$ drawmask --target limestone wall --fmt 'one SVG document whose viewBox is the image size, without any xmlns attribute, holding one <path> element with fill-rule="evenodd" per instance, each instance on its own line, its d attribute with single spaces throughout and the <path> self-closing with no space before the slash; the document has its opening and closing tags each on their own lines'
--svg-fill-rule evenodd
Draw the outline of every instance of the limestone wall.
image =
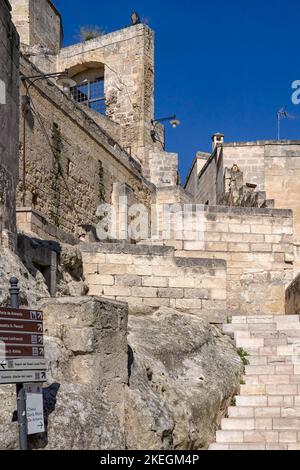
<svg viewBox="0 0 300 470">
<path fill-rule="evenodd" d="M 61 47 L 62 41 L 62 27 L 60 15 L 51 0 L 11 0 L 13 20 L 17 28 L 20 35 L 21 43 L 26 46 L 37 47 L 37 50 L 43 48 L 45 52 L 58 53 Z"/>
<path fill-rule="evenodd" d="M 30 207 L 44 214 L 49 223 L 76 236 L 80 233 L 80 225 L 94 224 L 97 222 L 96 211 L 98 204 L 104 202 L 111 203 L 114 183 L 127 183 L 136 195 L 138 201 L 147 204 L 152 187 L 142 178 L 140 165 L 127 153 L 75 103 L 69 99 L 55 86 L 50 86 L 44 81 L 39 81 L 30 88 L 31 108 L 26 115 L 25 163 L 26 171 L 26 182 L 25 206 Z M 20 184 L 18 190 L 18 206 L 24 206 L 24 192 L 22 183 L 23 171 L 23 122 L 21 122 L 20 143 Z M 35 74 L 36 70 L 26 59 L 22 58 L 22 72 L 27 76 Z M 25 92 L 22 86 L 21 95 Z"/>
<path fill-rule="evenodd" d="M 178 154 L 161 151 L 156 151 L 154 152 L 150 152 L 149 157 L 149 177 L 150 181 L 158 187 L 173 187 L 177 185 L 178 181 Z"/>
<path fill-rule="evenodd" d="M 126 305 L 115 302 L 87 297 L 67 297 L 60 299 L 53 299 L 45 301 L 41 306 L 44 314 L 45 353 L 48 363 L 48 379 L 50 383 L 60 383 L 63 390 L 68 384 L 78 393 L 76 400 L 86 392 L 90 408 L 90 397 L 97 396 L 102 408 L 103 420 L 108 413 L 112 422 L 116 420 L 117 429 L 114 434 L 120 433 L 124 439 L 125 390 L 128 383 L 128 361 L 127 322 L 128 310 Z M 94 432 L 90 440 L 96 439 L 100 448 L 99 441 L 105 441 L 106 437 L 98 435 Z M 63 396 L 59 393 L 58 400 L 58 406 L 63 406 Z M 99 420 L 95 426 L 98 430 L 103 423 Z M 50 441 L 53 447 L 56 439 L 54 435 Z M 72 418 L 72 422 L 78 418 L 76 411 Z M 68 420 L 68 412 L 65 412 L 65 419 Z M 120 447 L 125 444 L 117 441 Z M 93 448 L 93 444 L 89 443 L 89 448 Z M 59 441 L 57 448 L 62 447 Z"/>
<path fill-rule="evenodd" d="M 176 250 L 176 256 L 184 257 L 220 259 L 226 260 L 227 266 L 227 308 L 234 314 L 284 314 L 285 290 L 293 278 L 293 265 L 294 261 L 293 244 L 293 224 L 292 211 L 269 209 L 213 207 L 201 206 L 192 206 L 192 210 L 182 230 L 175 230 L 172 221 L 178 221 L 179 212 L 175 212 L 171 220 L 169 236 L 161 230 L 158 243 L 174 246 Z"/>
<path fill-rule="evenodd" d="M 18 80 L 19 66 L 19 37 L 11 21 L 9 1 L 5 0 L 0 2 L 0 83 L 1 87 L 0 106 L 0 204 L 3 208 L 3 227 L 9 236 L 2 240 L 4 243 L 14 244 L 13 235 L 16 229 L 15 204 L 15 192 L 18 176 L 18 124 L 19 118 L 18 114 L 19 110 Z"/>
<path fill-rule="evenodd" d="M 145 164 L 147 163 L 149 149 L 153 149 L 153 141 L 151 137 L 152 121 L 154 117 L 154 33 L 146 26 L 142 24 L 130 27 L 72 46 L 62 49 L 57 60 L 57 70 L 68 70 L 70 75 L 81 79 L 93 69 L 104 66 L 104 80 L 106 103 L 106 113 L 109 118 L 121 125 L 121 138 L 120 143 L 136 158 Z"/>
<path fill-rule="evenodd" d="M 285 313 L 288 315 L 299 315 L 300 313 L 300 275 L 298 275 L 294 280 L 288 287 L 286 291 L 286 306 Z"/>
<path fill-rule="evenodd" d="M 202 152 L 198 152 L 195 158 L 193 163 L 189 174 L 186 180 L 186 183 L 184 187 L 187 192 L 192 195 L 196 195 L 198 186 L 198 177 L 200 173 L 206 164 L 210 156 L 210 154 Z"/>
<path fill-rule="evenodd" d="M 203 167 L 197 179 L 197 183 L 194 195 L 194 202 L 201 204 L 215 205 L 217 202 L 216 184 L 217 178 L 217 152 L 214 152 Z"/>
<path fill-rule="evenodd" d="M 117 244 L 108 244 L 96 243 L 94 244 L 82 244 L 81 249 L 83 254 L 84 272 L 89 289 L 89 295 L 101 296 L 127 302 L 131 313 L 148 313 L 162 306 L 176 308 L 185 312 L 194 313 L 204 317 L 208 317 L 210 321 L 223 321 L 226 317 L 226 262 L 216 259 L 212 260 L 187 258 L 178 259 L 174 257 L 174 249 L 166 247 L 154 247 Z"/>
<path fill-rule="evenodd" d="M 227 263 L 227 278 L 228 308 L 234 312 L 241 314 L 258 314 L 263 313 L 284 314 L 284 305 L 285 289 L 293 277 L 293 220 L 291 211 L 264 209 L 235 209 L 216 207 L 210 207 L 205 210 L 203 249 L 202 256 L 225 259 Z M 198 243 L 189 241 L 183 244 L 184 249 L 188 251 L 188 257 L 193 249 L 193 244 Z"/>
</svg>

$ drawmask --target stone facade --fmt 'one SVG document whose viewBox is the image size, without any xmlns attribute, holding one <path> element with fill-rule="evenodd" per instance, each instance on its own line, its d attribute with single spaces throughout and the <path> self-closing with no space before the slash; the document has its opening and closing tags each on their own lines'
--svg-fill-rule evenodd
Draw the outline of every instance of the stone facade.
<svg viewBox="0 0 300 470">
<path fill-rule="evenodd" d="M 160 307 L 171 307 L 187 313 L 193 313 L 203 317 L 207 316 L 210 321 L 222 322 L 226 316 L 226 265 L 225 261 L 214 259 L 175 258 L 174 248 L 164 247 L 152 247 L 140 245 L 108 244 L 97 243 L 92 245 L 82 245 L 84 272 L 89 289 L 89 294 L 126 302 L 129 304 L 130 313 L 150 313 Z"/>
<path fill-rule="evenodd" d="M 153 191 L 153 186 L 143 178 L 140 164 L 135 160 L 73 101 L 68 98 L 60 89 L 42 80 L 37 82 L 30 88 L 31 110 L 22 113 L 22 122 L 20 136 L 20 181 L 17 197 L 19 207 L 30 207 L 43 214 L 49 223 L 79 238 L 83 225 L 97 225 L 96 211 L 99 204 L 112 202 L 114 184 L 126 182 L 136 194 L 138 202 L 146 202 Z M 32 76 L 39 71 L 23 56 L 21 62 L 22 73 L 26 76 Z M 24 153 L 24 141 L 25 143 L 25 192 L 23 186 Z M 26 91 L 22 85 L 20 94 L 24 95 Z M 23 119 L 25 119 L 25 141 L 23 130 Z"/>
<path fill-rule="evenodd" d="M 59 52 L 62 44 L 62 21 L 59 13 L 51 0 L 10 0 L 12 7 L 12 11 L 13 21 L 17 28 L 20 35 L 20 40 L 23 47 L 24 48 L 38 52 L 49 54 L 54 54 Z"/>
<path fill-rule="evenodd" d="M 226 307 L 228 315 L 237 315 L 241 313 L 248 315 L 264 312 L 270 314 L 282 314 L 285 310 L 285 290 L 293 278 L 294 249 L 293 242 L 293 222 L 292 211 L 262 208 L 233 208 L 218 206 L 190 206 L 191 210 L 181 230 L 176 230 L 173 224 L 181 218 L 185 209 L 181 204 L 177 204 L 167 232 L 161 228 L 159 232 L 158 241 L 150 240 L 148 244 L 160 244 L 169 245 L 175 248 L 177 257 L 216 259 L 226 260 L 227 285 Z"/>
<path fill-rule="evenodd" d="M 18 111 L 19 97 L 18 93 L 19 73 L 19 37 L 11 21 L 10 3 L 6 0 L 1 2 L 0 7 L 0 55 L 1 59 L 0 66 L 0 82 L 1 86 L 0 109 L 0 202 L 2 214 L 2 227 L 5 232 L 1 232 L 3 236 L 6 232 L 6 236 L 1 237 L 3 242 L 14 245 L 14 235 L 16 231 L 15 200 L 15 190 L 18 179 L 18 126 L 19 116 Z"/>
<path fill-rule="evenodd" d="M 255 185 L 256 191 L 265 193 L 266 205 L 284 209 L 285 208 L 292 209 L 294 218 L 295 275 L 299 273 L 300 265 L 300 217 L 298 201 L 299 188 L 300 146 L 300 141 L 257 141 L 259 142 L 231 143 L 218 144 L 205 166 L 199 173 L 196 188 L 190 189 L 194 202 L 202 204 L 208 203 L 212 205 L 224 202 L 224 195 L 226 191 L 226 171 L 236 165 L 243 172 L 244 184 Z M 191 176 L 187 180 L 186 187 L 191 188 Z"/>
</svg>

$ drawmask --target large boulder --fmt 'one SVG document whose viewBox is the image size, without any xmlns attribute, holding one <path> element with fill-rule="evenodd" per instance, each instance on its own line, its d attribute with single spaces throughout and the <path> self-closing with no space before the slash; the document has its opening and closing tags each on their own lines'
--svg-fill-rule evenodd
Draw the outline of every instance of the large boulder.
<svg viewBox="0 0 300 470">
<path fill-rule="evenodd" d="M 217 327 L 208 324 L 200 318 L 169 309 L 163 308 L 150 316 L 131 316 L 129 320 L 129 342 L 132 349 L 130 387 L 127 391 L 126 408 L 126 441 L 129 449 L 176 449 L 180 450 L 205 449 L 215 438 L 215 432 L 233 397 L 238 392 L 243 368 L 242 362 L 229 338 L 223 335 Z"/>
</svg>

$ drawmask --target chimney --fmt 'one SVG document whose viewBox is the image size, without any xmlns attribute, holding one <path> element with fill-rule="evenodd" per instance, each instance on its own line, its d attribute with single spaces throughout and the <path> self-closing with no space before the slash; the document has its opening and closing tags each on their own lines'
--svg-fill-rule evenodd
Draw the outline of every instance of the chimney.
<svg viewBox="0 0 300 470">
<path fill-rule="evenodd" d="M 220 144 L 224 143 L 224 134 L 218 133 L 214 133 L 212 137 L 213 144 L 212 145 L 212 151 L 214 151 L 217 145 Z"/>
</svg>

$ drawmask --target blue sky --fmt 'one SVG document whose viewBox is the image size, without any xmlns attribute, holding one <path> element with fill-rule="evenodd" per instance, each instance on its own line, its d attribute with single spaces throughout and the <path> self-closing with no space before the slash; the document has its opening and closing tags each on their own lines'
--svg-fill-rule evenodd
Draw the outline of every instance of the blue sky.
<svg viewBox="0 0 300 470">
<path fill-rule="evenodd" d="M 300 44 L 300 0 L 138 0 L 134 1 L 124 0 L 103 1 L 95 0 L 53 0 L 63 17 L 65 34 L 65 46 L 77 42 L 77 34 L 80 26 L 97 25 L 108 32 L 120 29 L 130 23 L 130 14 L 135 9 L 156 32 L 156 89 L 155 93 L 156 107 L 156 117 L 163 117 L 176 113 L 182 124 L 177 130 L 167 127 L 167 150 L 179 152 L 181 176 L 183 180 L 197 150 L 207 151 L 211 150 L 211 135 L 215 132 L 223 132 L 227 142 L 263 139 L 275 139 L 277 135 L 276 111 L 283 106 L 298 119 L 287 119 L 282 122 L 282 139 L 300 139 L 300 107 L 291 103 L 291 83 L 295 80 L 300 80 L 299 60 Z"/>
</svg>

